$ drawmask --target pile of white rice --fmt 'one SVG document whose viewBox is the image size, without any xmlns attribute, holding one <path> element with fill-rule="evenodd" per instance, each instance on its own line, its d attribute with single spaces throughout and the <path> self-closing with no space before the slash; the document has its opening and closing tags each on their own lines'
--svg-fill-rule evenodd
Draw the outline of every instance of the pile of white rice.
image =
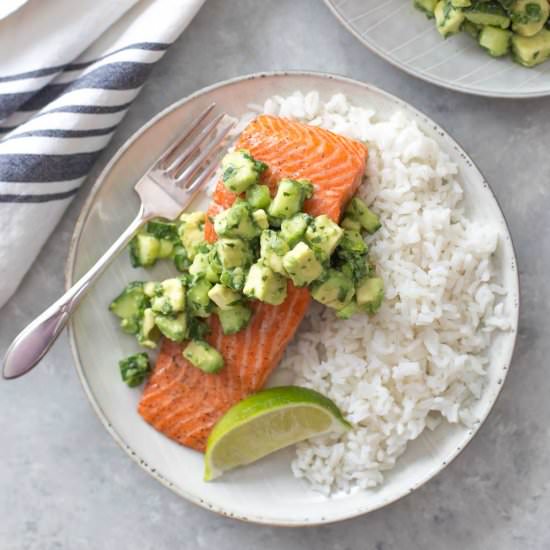
<svg viewBox="0 0 550 550">
<path fill-rule="evenodd" d="M 384 482 L 383 472 L 392 468 L 410 440 L 415 439 L 427 427 L 433 430 L 441 420 L 469 425 L 476 421 L 469 407 L 483 390 L 488 347 L 494 331 L 508 329 L 508 323 L 499 299 L 504 290 L 495 283 L 491 257 L 499 242 L 495 228 L 474 223 L 465 217 L 461 204 L 463 191 L 456 178 L 457 168 L 435 142 L 420 131 L 415 122 L 398 112 L 388 121 L 377 121 L 374 111 L 350 105 L 346 97 L 339 93 L 323 104 L 316 91 L 305 94 L 296 93 L 289 97 L 273 97 L 256 110 L 300 120 L 366 142 L 370 150 L 365 182 L 358 193 L 381 218 L 384 227 L 369 239 L 370 254 L 385 282 L 386 299 L 379 313 L 371 317 L 359 315 L 347 321 L 338 320 L 331 310 L 314 304 L 303 327 L 289 348 L 280 367 L 292 372 L 293 383 L 315 389 L 334 400 L 355 427 L 346 435 L 322 437 L 299 445 L 292 469 L 295 476 L 309 480 L 314 488 L 326 494 L 358 488 L 372 488 Z"/>
</svg>

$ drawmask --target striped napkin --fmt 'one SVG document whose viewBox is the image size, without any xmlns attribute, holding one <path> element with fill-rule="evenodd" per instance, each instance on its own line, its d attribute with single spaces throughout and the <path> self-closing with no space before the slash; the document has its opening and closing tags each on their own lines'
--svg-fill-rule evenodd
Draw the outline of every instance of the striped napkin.
<svg viewBox="0 0 550 550">
<path fill-rule="evenodd" d="M 0 218 L 3 234 L 0 240 L 0 308 L 13 293 L 84 180 L 101 151 L 106 146 L 131 103 L 137 95 L 155 63 L 185 28 L 205 0 L 31 0 L 0 22 Z"/>
</svg>

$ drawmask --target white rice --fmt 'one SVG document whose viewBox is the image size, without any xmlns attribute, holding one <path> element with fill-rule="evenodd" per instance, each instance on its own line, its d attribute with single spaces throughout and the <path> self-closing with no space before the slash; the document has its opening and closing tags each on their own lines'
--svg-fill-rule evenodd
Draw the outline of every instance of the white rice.
<svg viewBox="0 0 550 550">
<path fill-rule="evenodd" d="M 369 239 L 370 252 L 386 285 L 386 300 L 377 316 L 357 316 L 347 321 L 338 320 L 331 310 L 314 303 L 300 332 L 289 347 L 280 368 L 291 371 L 293 383 L 313 388 L 332 398 L 355 427 L 345 435 L 324 437 L 299 444 L 291 469 L 296 477 L 307 479 L 315 489 L 327 494 L 359 488 L 372 488 L 384 482 L 383 472 L 392 468 L 410 441 L 419 436 L 426 427 L 434 429 L 441 420 L 471 425 L 475 420 L 469 406 L 482 394 L 488 349 L 494 331 L 509 328 L 499 297 L 504 292 L 495 282 L 491 258 L 499 242 L 496 229 L 467 220 L 461 204 L 463 191 L 456 178 L 457 168 L 436 142 L 422 133 L 403 113 L 396 113 L 390 120 L 378 121 L 373 110 L 351 105 L 343 94 L 337 94 L 324 104 L 314 91 L 267 99 L 263 106 L 252 106 L 253 110 L 297 119 L 363 141 L 370 147 L 366 178 L 358 193 L 380 216 L 384 227 Z"/>
</svg>

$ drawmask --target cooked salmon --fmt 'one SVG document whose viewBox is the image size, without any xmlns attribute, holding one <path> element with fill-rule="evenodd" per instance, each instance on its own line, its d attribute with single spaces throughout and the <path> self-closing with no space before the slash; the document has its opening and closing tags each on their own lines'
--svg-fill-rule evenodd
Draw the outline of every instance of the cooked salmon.
<svg viewBox="0 0 550 550">
<path fill-rule="evenodd" d="M 155 366 L 144 391 L 138 409 L 143 418 L 162 433 L 182 444 L 204 452 L 208 435 L 216 422 L 234 404 L 263 387 L 268 377 L 278 363 L 308 309 L 310 298 L 308 289 L 294 287 L 289 281 L 287 298 L 283 304 L 274 306 L 254 301 L 252 320 L 246 329 L 234 335 L 224 335 L 217 317 L 213 314 L 208 320 L 212 333 L 205 339 L 221 352 L 225 361 L 225 368 L 217 374 L 207 374 L 187 362 L 182 356 L 182 345 L 165 339 Z M 308 179 L 314 184 L 314 196 L 304 204 L 304 210 L 312 215 L 328 214 L 335 222 L 339 220 L 344 206 L 354 194 L 364 175 L 367 149 L 360 143 L 319 128 L 277 117 L 261 115 L 250 123 L 240 137 L 235 147 L 248 150 L 255 159 L 265 162 L 270 168 L 262 175 L 263 183 L 268 184 L 273 194 L 281 178 Z M 209 209 L 210 217 L 230 206 L 237 198 L 219 181 L 213 196 L 213 201 Z M 216 236 L 211 224 L 206 225 L 207 240 L 215 242 Z"/>
</svg>

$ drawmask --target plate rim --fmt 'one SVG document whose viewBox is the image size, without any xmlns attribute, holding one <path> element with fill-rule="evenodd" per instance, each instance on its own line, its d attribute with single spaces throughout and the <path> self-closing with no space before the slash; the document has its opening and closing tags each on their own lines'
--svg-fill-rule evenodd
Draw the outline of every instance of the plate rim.
<svg viewBox="0 0 550 550">
<path fill-rule="evenodd" d="M 241 82 L 269 77 L 282 78 L 290 76 L 311 77 L 344 82 L 378 93 L 418 114 L 444 134 L 479 174 L 493 198 L 501 214 L 509 239 L 514 261 L 515 285 L 518 300 L 515 310 L 513 342 L 509 355 L 504 362 L 504 371 L 501 375 L 502 381 L 496 394 L 485 415 L 475 427 L 469 430 L 462 445 L 450 455 L 444 463 L 432 469 L 419 481 L 396 496 L 367 509 L 359 508 L 352 513 L 301 521 L 283 520 L 277 521 L 258 515 L 239 516 L 221 506 L 211 504 L 199 496 L 189 493 L 180 487 L 176 486 L 151 467 L 137 454 L 114 428 L 95 397 L 87 381 L 77 344 L 75 331 L 72 319 L 68 324 L 69 343 L 73 359 L 73 364 L 88 400 L 103 426 L 119 446 L 134 462 L 165 487 L 177 495 L 205 509 L 226 517 L 251 523 L 282 527 L 311 527 L 339 522 L 365 515 L 402 499 L 431 480 L 457 458 L 479 432 L 482 425 L 486 422 L 502 392 L 505 381 L 513 361 L 517 345 L 521 300 L 519 271 L 516 251 L 508 222 L 497 198 L 480 169 L 455 139 L 441 126 L 427 115 L 406 101 L 376 86 L 344 76 L 325 72 L 294 70 L 296 71 L 273 71 L 252 73 L 217 82 L 196 91 L 170 104 L 155 115 L 128 137 L 101 171 L 91 187 L 78 215 L 70 241 L 69 251 L 64 270 L 66 290 L 72 285 L 77 252 L 84 226 L 89 216 L 96 197 L 113 167 L 125 154 L 135 141 L 159 121 L 170 113 L 196 98 L 215 90 Z"/>
<path fill-rule="evenodd" d="M 497 99 L 519 100 L 523 100 L 546 97 L 550 96 L 550 88 L 546 91 L 537 92 L 517 93 L 493 92 L 477 90 L 459 85 L 452 85 L 445 80 L 414 70 L 404 63 L 394 59 L 381 49 L 374 44 L 366 40 L 343 16 L 338 10 L 338 6 L 334 4 L 334 0 L 324 0 L 324 2 L 334 16 L 344 28 L 366 47 L 385 61 L 402 71 L 412 76 L 421 80 L 448 90 L 473 96 Z M 345 0 L 340 1 L 343 4 Z"/>
</svg>

